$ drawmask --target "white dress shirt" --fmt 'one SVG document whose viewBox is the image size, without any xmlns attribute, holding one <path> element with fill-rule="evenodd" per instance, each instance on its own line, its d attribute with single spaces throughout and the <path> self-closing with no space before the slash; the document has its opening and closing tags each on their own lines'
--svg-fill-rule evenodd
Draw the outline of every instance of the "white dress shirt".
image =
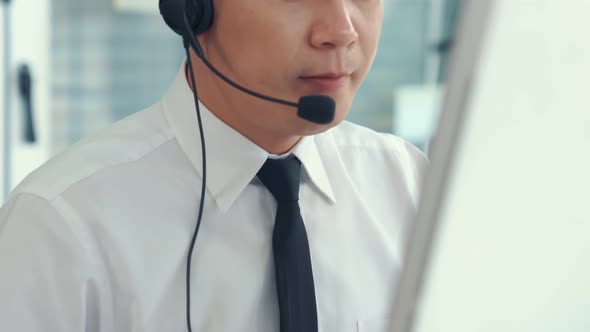
<svg viewBox="0 0 590 332">
<path fill-rule="evenodd" d="M 185 331 L 185 275 L 187 250 L 196 221 L 201 183 L 201 152 L 192 93 L 181 69 L 168 91 L 160 102 L 119 122 L 88 139 L 79 142 L 28 176 L 10 196 L 0 215 L 0 331 L 121 332 L 141 332 Z M 428 161 L 420 151 L 395 136 L 380 133 L 346 122 L 321 134 L 303 138 L 291 151 L 303 164 L 300 205 L 310 244 L 317 301 L 319 332 L 384 332 L 400 270 L 405 229 L 415 211 L 420 179 Z M 201 105 L 207 148 L 207 187 L 203 219 L 192 260 L 191 296 L 193 331 L 232 331 L 278 332 L 279 324 L 271 240 L 276 206 L 274 198 L 255 176 L 269 154 L 221 121 Z"/>
</svg>

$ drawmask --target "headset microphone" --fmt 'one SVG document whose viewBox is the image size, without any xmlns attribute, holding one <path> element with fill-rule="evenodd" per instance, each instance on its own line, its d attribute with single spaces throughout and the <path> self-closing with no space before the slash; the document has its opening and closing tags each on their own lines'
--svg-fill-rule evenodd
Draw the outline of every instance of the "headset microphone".
<svg viewBox="0 0 590 332">
<path fill-rule="evenodd" d="M 333 121 L 335 110 L 335 101 L 330 97 L 322 95 L 314 95 L 302 96 L 297 103 L 292 102 L 272 97 L 267 96 L 244 87 L 227 77 L 216 69 L 206 58 L 197 40 L 192 36 L 184 36 L 185 43 L 189 43 L 195 51 L 197 55 L 208 68 L 217 76 L 225 82 L 235 88 L 245 93 L 264 100 L 275 103 L 297 108 L 297 112 L 298 116 L 313 123 L 322 124 L 328 124 Z M 187 17 L 184 16 L 186 28 L 190 27 Z"/>
</svg>

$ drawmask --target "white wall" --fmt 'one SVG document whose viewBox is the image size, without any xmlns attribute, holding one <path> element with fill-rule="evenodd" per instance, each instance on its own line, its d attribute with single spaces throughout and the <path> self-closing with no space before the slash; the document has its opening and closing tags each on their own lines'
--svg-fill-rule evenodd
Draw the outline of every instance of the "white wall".
<svg viewBox="0 0 590 332">
<path fill-rule="evenodd" d="M 141 12 L 152 13 L 159 13 L 158 4 L 156 1 L 136 0 L 113 0 L 113 5 L 116 10 L 127 11 Z"/>
<path fill-rule="evenodd" d="M 11 67 L 8 73 L 1 73 L 3 78 L 8 74 L 12 83 L 11 89 L 12 145 L 12 176 L 10 180 L 13 189 L 23 178 L 49 158 L 50 154 L 50 91 L 49 87 L 50 71 L 50 0 L 39 0 L 31 1 L 13 0 L 10 5 L 11 19 L 11 37 L 12 41 L 11 56 Z M 33 78 L 33 105 L 37 143 L 29 144 L 23 141 L 23 109 L 16 85 L 17 66 L 23 63 L 29 64 Z M 3 115 L 0 119 L 0 127 L 2 131 L 0 138 L 0 147 L 4 145 Z M 4 190 L 0 191 L 0 201 L 4 201 Z M 0 62 L 4 61 L 4 49 L 0 54 Z M 0 179 L 0 184 L 4 189 L 4 180 L 3 175 Z M 4 20 L 0 16 L 0 26 L 4 26 Z M 0 84 L 0 90 L 4 92 L 4 86 Z M 3 165 L 0 165 L 0 169 L 4 174 Z M 3 147 L 0 151 L 4 157 Z M 1 95 L 3 100 L 7 96 Z M 2 106 L 2 114 L 5 111 Z"/>
</svg>

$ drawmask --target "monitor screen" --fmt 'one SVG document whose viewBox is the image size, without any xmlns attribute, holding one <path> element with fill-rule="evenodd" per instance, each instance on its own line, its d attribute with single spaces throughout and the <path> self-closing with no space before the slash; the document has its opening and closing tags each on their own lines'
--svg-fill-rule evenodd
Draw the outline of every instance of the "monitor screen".
<svg viewBox="0 0 590 332">
<path fill-rule="evenodd" d="M 584 16 L 590 9 L 590 2 L 577 0 L 563 2 L 498 0 L 467 2 L 454 60 L 449 77 L 449 89 L 432 155 L 432 163 L 423 194 L 422 205 L 409 242 L 404 273 L 401 279 L 395 310 L 393 331 L 436 332 L 489 332 L 558 331 L 581 332 L 590 330 L 590 266 L 587 262 L 590 254 L 590 212 L 587 203 L 590 192 L 590 152 L 590 100 L 587 89 L 590 70 L 590 22 Z M 482 32 L 479 45 L 473 42 L 477 31 Z M 483 10 L 484 3 L 494 7 Z"/>
</svg>

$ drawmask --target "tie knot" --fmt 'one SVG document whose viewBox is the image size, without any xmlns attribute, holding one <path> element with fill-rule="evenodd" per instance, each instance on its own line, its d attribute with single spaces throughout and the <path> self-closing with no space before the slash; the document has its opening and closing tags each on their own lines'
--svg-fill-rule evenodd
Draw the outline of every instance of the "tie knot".
<svg viewBox="0 0 590 332">
<path fill-rule="evenodd" d="M 283 159 L 267 159 L 262 168 L 258 171 L 257 176 L 278 202 L 281 201 L 297 201 L 299 198 L 299 189 L 301 169 L 301 162 L 294 156 L 290 156 Z"/>
</svg>

